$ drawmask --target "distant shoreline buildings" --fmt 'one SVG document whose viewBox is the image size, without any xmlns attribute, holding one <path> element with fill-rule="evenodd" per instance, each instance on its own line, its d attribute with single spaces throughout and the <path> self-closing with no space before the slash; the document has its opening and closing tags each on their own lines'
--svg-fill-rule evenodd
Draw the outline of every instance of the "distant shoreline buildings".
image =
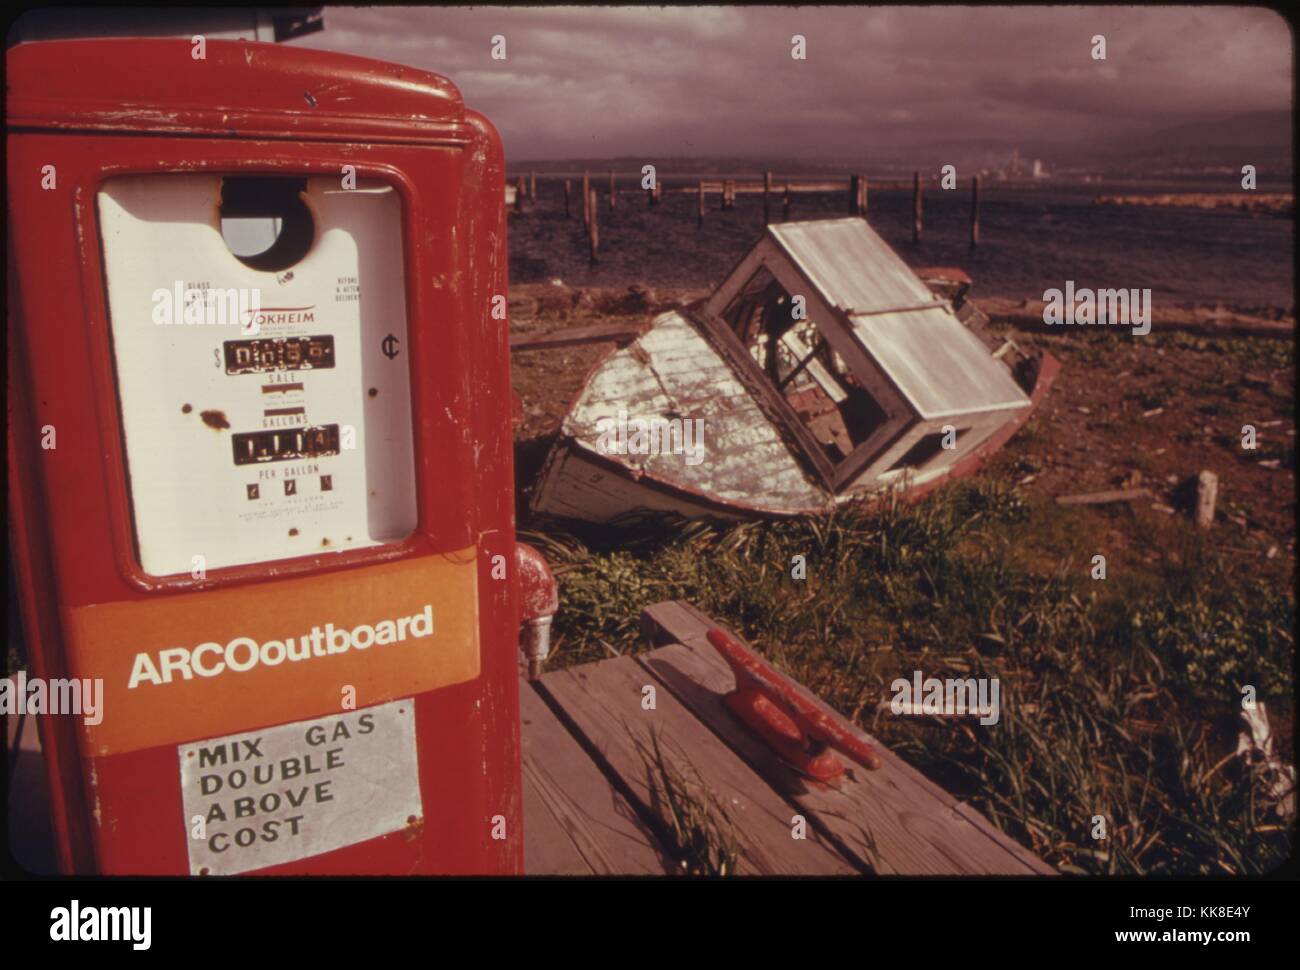
<svg viewBox="0 0 1300 970">
<path fill-rule="evenodd" d="M 1012 181 L 1019 181 L 1027 179 L 1040 180 L 1049 178 L 1049 173 L 1042 159 L 1036 158 L 1027 164 L 1017 146 L 1012 148 L 1010 156 L 1004 164 L 1000 164 L 996 157 L 986 156 L 986 165 L 979 173 L 982 177 L 989 178 L 999 182 Z"/>
</svg>

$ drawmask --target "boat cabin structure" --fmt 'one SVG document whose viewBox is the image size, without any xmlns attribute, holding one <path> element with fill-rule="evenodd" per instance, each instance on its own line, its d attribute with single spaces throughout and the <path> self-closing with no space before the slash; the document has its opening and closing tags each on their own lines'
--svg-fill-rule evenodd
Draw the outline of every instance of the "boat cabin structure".
<svg viewBox="0 0 1300 970">
<path fill-rule="evenodd" d="M 844 500 L 892 487 L 916 487 L 940 481 L 969 460 L 1003 443 L 1032 409 L 1043 369 L 981 330 L 976 312 L 949 299 L 954 272 L 935 272 L 935 289 L 907 265 L 861 217 L 771 225 L 706 301 L 664 314 L 635 342 L 608 355 L 594 369 L 567 415 L 532 501 L 536 512 L 603 523 L 640 512 L 674 512 L 690 518 L 823 512 Z M 609 435 L 612 422 L 632 427 L 632 434 Z"/>
</svg>

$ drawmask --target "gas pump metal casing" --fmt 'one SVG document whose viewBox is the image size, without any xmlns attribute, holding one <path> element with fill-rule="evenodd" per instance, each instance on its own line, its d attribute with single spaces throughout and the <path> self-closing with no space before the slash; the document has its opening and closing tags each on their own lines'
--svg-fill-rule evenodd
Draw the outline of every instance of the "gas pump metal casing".
<svg viewBox="0 0 1300 970">
<path fill-rule="evenodd" d="M 20 44 L 8 52 L 10 532 L 32 677 L 103 679 L 102 722 L 64 715 L 40 716 L 59 864 L 65 871 L 134 874 L 512 873 L 522 871 L 522 822 L 508 324 L 492 311 L 506 287 L 503 157 L 498 134 L 443 77 L 378 61 L 252 42 L 207 42 L 201 59 L 189 40 L 78 40 Z M 262 271 L 216 250 L 225 179 L 296 178 L 316 233 L 296 267 Z M 171 287 L 233 289 L 252 280 L 263 293 L 261 331 L 146 320 L 148 293 Z M 303 354 L 320 355 L 316 369 L 298 369 Z"/>
</svg>

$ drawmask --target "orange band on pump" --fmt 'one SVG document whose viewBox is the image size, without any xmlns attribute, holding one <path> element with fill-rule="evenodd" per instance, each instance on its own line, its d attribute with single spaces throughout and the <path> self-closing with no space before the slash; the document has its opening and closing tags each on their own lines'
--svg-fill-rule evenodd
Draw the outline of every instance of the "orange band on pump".
<svg viewBox="0 0 1300 970">
<path fill-rule="evenodd" d="M 74 677 L 103 679 L 98 710 L 83 723 L 88 756 L 114 754 L 303 719 L 344 710 L 345 688 L 353 687 L 355 706 L 362 707 L 474 679 L 480 671 L 476 553 L 471 548 L 454 553 L 376 565 L 322 575 L 143 600 L 72 608 L 64 614 Z"/>
</svg>

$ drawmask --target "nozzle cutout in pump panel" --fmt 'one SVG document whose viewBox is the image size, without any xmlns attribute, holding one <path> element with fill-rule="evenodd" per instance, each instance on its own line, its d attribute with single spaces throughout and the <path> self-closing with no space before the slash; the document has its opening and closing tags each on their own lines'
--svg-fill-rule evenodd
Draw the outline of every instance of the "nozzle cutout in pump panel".
<svg viewBox="0 0 1300 970">
<path fill-rule="evenodd" d="M 269 176 L 227 176 L 222 180 L 220 210 L 222 236 L 233 255 L 249 268 L 266 272 L 278 272 L 297 265 L 309 252 L 315 239 L 315 219 L 305 200 L 307 182 L 305 178 Z"/>
</svg>

